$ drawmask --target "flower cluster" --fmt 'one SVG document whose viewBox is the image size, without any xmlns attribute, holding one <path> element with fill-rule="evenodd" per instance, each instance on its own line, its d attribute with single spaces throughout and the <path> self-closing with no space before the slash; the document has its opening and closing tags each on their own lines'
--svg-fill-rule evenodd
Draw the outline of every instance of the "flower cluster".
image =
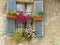
<svg viewBox="0 0 60 45">
<path fill-rule="evenodd" d="M 27 27 L 24 31 L 23 35 L 24 34 L 23 36 L 28 40 L 31 40 L 35 35 L 34 34 L 35 30 L 33 30 L 30 28 L 27 29 Z"/>
<path fill-rule="evenodd" d="M 19 43 L 23 40 L 27 40 L 28 41 L 32 40 L 32 39 L 34 35 L 34 29 L 33 31 L 30 27 L 29 29 L 25 29 L 24 31 L 20 30 L 16 30 L 13 35 L 13 40 L 17 43 Z"/>
<path fill-rule="evenodd" d="M 18 16 L 16 12 L 8 12 L 7 14 L 9 15 Z"/>
<path fill-rule="evenodd" d="M 31 14 L 26 14 L 28 15 L 24 14 L 25 13 L 21 11 L 17 11 L 17 15 L 18 13 L 19 15 L 17 19 L 20 21 L 25 22 L 31 18 L 32 18 Z"/>
<path fill-rule="evenodd" d="M 27 14 L 26 17 L 26 19 L 31 19 L 32 17 L 32 15 L 31 14 Z"/>
<path fill-rule="evenodd" d="M 18 20 L 24 22 L 26 21 L 26 18 L 23 12 L 21 11 L 17 11 L 18 15 L 19 13 Z"/>
</svg>

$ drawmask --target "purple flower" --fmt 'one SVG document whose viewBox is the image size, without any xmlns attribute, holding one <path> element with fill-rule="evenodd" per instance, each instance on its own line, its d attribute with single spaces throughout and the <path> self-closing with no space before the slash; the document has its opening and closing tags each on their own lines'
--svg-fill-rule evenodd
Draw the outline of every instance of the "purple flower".
<svg viewBox="0 0 60 45">
<path fill-rule="evenodd" d="M 30 19 L 32 17 L 31 14 L 27 14 L 26 17 L 28 19 Z"/>
</svg>

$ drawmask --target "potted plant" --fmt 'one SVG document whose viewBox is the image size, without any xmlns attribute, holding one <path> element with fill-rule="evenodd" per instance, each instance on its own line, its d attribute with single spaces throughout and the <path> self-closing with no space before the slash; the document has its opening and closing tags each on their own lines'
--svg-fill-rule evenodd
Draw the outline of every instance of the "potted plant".
<svg viewBox="0 0 60 45">
<path fill-rule="evenodd" d="M 17 19 L 18 14 L 15 12 L 8 12 L 7 18 L 8 16 L 8 18 Z"/>
<path fill-rule="evenodd" d="M 23 37 L 26 38 L 24 39 L 28 41 L 32 40 L 34 33 L 34 31 L 33 30 L 29 28 L 30 29 L 25 29 L 23 32 Z"/>
<path fill-rule="evenodd" d="M 34 36 L 35 36 L 34 33 L 35 31 L 30 28 L 28 29 L 20 30 L 16 30 L 13 34 L 12 38 L 15 43 L 18 44 L 22 41 L 26 41 L 24 40 L 28 41 L 31 41 Z"/>
<path fill-rule="evenodd" d="M 21 42 L 23 33 L 22 30 L 16 30 L 13 35 L 13 39 L 16 43 L 20 43 Z"/>
<path fill-rule="evenodd" d="M 37 13 L 36 13 L 32 15 L 34 20 L 40 21 L 38 20 L 43 20 L 43 15 L 42 17 L 43 13 L 41 12 Z"/>
</svg>

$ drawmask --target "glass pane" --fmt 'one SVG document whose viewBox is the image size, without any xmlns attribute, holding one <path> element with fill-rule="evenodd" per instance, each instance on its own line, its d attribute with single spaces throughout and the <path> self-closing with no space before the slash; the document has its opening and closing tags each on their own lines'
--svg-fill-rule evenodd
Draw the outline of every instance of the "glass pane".
<svg viewBox="0 0 60 45">
<path fill-rule="evenodd" d="M 31 4 L 27 4 L 26 12 L 32 12 L 32 5 Z"/>
<path fill-rule="evenodd" d="M 16 21 L 16 30 L 22 30 L 22 22 L 18 21 Z"/>
<path fill-rule="evenodd" d="M 21 11 L 25 12 L 25 8 L 24 4 L 17 4 L 17 11 Z"/>
</svg>

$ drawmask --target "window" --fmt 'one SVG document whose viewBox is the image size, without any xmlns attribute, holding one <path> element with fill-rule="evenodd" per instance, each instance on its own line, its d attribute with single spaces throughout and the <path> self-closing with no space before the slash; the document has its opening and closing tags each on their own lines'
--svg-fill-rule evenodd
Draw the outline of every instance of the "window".
<svg viewBox="0 0 60 45">
<path fill-rule="evenodd" d="M 32 14 L 32 5 L 30 4 L 26 4 L 26 14 Z"/>
<path fill-rule="evenodd" d="M 16 28 L 15 26 L 16 30 L 22 30 L 23 29 L 22 26 L 23 28 L 22 22 L 16 21 L 15 25 L 16 23 Z"/>
<path fill-rule="evenodd" d="M 28 14 L 32 14 L 32 4 L 28 4 L 20 3 L 18 4 L 17 2 L 17 11 L 23 11 L 25 15 L 26 14 L 27 15 Z M 31 27 L 32 29 L 32 22 L 26 22 L 24 23 L 20 21 L 21 22 L 17 21 L 16 22 L 16 29 L 19 30 L 23 30 L 23 29 Z"/>
<path fill-rule="evenodd" d="M 30 28 L 32 29 L 32 22 L 24 22 L 16 21 L 15 25 L 16 23 L 16 28 L 15 26 L 16 30 L 22 30 Z"/>
<path fill-rule="evenodd" d="M 26 14 L 32 14 L 32 4 L 24 4 L 20 3 L 19 5 L 17 2 L 17 11 L 22 11 Z"/>
<path fill-rule="evenodd" d="M 43 28 L 43 20 L 41 21 L 24 22 L 24 23 L 20 21 L 18 21 L 14 19 L 9 19 L 9 18 L 7 18 L 7 22 L 6 23 L 8 24 L 6 25 L 6 32 L 8 35 L 13 35 L 13 34 L 15 30 L 22 30 L 26 28 L 30 28 L 30 27 L 33 28 L 33 26 L 36 27 L 34 28 L 35 29 L 35 34 L 38 38 L 39 36 L 43 36 L 44 33 L 44 28 Z M 28 3 L 16 3 L 16 0 L 7 0 L 7 12 L 11 12 L 11 11 L 16 12 L 16 11 L 23 11 L 25 14 L 32 14 L 33 11 L 34 11 L 34 13 L 43 12 L 43 1 L 41 0 L 41 1 L 36 1 L 34 2 L 34 8 L 33 8 L 33 4 L 30 4 L 30 3 L 28 4 Z M 32 24 L 35 23 L 35 25 Z M 33 9 L 34 9 L 34 10 Z"/>
</svg>

